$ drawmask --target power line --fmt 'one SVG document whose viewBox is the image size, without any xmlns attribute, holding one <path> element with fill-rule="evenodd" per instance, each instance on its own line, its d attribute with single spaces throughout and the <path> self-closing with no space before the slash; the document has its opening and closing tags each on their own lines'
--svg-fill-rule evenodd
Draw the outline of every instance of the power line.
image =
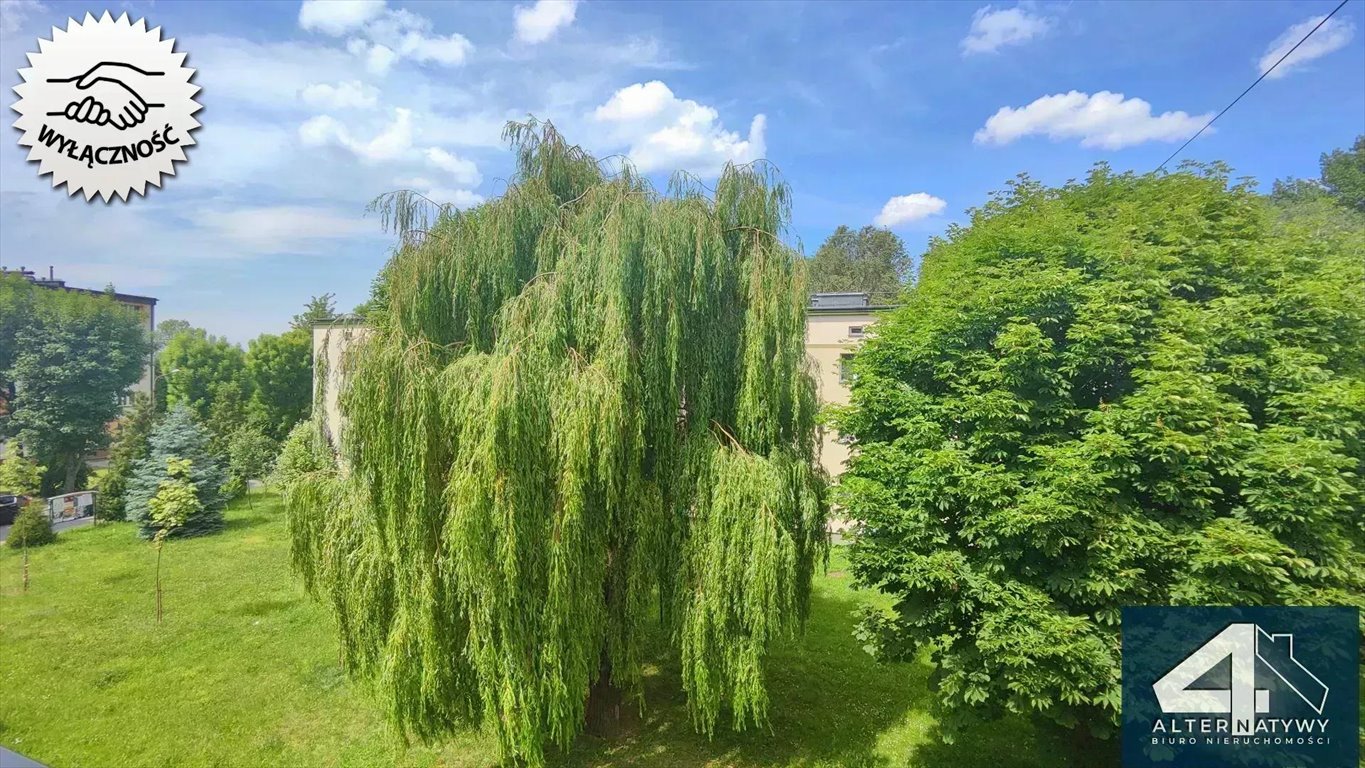
<svg viewBox="0 0 1365 768">
<path fill-rule="evenodd" d="M 1350 1 L 1343 0 L 1340 4 L 1328 14 L 1311 30 L 1229 104 L 1160 164 L 1155 170 L 1159 171 L 1205 131 L 1217 120 L 1234 106 L 1310 37 Z"/>
</svg>

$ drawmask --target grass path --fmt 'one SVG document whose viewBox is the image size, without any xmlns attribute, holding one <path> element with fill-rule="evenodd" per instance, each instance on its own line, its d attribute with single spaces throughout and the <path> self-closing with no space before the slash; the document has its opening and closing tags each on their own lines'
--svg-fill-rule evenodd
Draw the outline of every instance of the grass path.
<svg viewBox="0 0 1365 768">
<path fill-rule="evenodd" d="M 21 594 L 19 553 L 0 548 L 0 744 L 58 768 L 237 766 L 486 766 L 496 764 L 496 746 L 484 735 L 473 731 L 436 746 L 410 746 L 390 733 L 361 689 L 340 674 L 330 618 L 306 597 L 288 571 L 284 526 L 277 498 L 257 495 L 254 510 L 234 505 L 223 534 L 168 544 L 163 556 L 165 624 L 154 623 L 153 580 L 154 549 L 135 538 L 131 524 L 115 524 L 64 532 L 56 545 L 31 551 L 31 591 Z M 691 731 L 675 669 L 666 664 L 646 679 L 647 712 L 623 736 L 609 741 L 584 735 L 568 755 L 555 755 L 554 762 L 574 766 L 987 766 L 994 768 L 1058 765 L 1058 750 L 1021 721 L 984 725 L 950 747 L 939 743 L 929 705 L 928 665 L 879 665 L 864 654 L 851 635 L 854 608 L 874 597 L 852 590 L 837 552 L 829 574 L 817 577 L 812 617 L 806 635 L 774 649 L 770 665 L 771 731 L 736 734 L 722 728 L 711 742 Z"/>
</svg>

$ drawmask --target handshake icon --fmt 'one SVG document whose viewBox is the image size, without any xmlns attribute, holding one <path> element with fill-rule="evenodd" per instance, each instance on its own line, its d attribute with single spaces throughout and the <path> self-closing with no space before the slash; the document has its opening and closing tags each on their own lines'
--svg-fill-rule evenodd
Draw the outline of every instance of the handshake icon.
<svg viewBox="0 0 1365 768">
<path fill-rule="evenodd" d="M 148 103 L 138 92 L 139 88 L 145 91 L 150 78 L 164 75 L 164 72 L 149 72 L 132 65 L 116 62 L 101 62 L 82 74 L 66 78 L 48 78 L 48 83 L 64 83 L 74 85 L 72 99 L 63 110 L 46 113 L 50 116 L 62 116 L 74 121 L 125 130 L 145 122 L 149 109 L 166 106 L 159 103 Z"/>
</svg>

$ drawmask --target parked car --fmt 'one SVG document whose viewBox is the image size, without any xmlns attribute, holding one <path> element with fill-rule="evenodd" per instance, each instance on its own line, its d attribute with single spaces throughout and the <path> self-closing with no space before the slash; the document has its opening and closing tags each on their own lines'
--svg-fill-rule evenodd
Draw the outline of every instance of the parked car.
<svg viewBox="0 0 1365 768">
<path fill-rule="evenodd" d="M 21 508 L 29 503 L 29 498 L 21 495 L 7 494 L 0 494 L 0 525 L 8 525 L 12 524 Z"/>
</svg>

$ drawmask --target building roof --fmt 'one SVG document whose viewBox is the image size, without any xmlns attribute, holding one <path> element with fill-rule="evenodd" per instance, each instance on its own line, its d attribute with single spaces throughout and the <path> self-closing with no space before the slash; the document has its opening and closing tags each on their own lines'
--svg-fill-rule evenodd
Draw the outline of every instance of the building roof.
<svg viewBox="0 0 1365 768">
<path fill-rule="evenodd" d="M 887 304 L 871 304 L 869 293 L 861 292 L 819 292 L 811 294 L 807 309 L 809 314 L 816 315 L 849 314 L 865 314 L 894 308 L 897 305 Z"/>
<path fill-rule="evenodd" d="M 0 268 L 0 273 L 11 274 L 16 274 L 26 279 L 35 286 L 57 290 L 82 293 L 97 296 L 109 295 L 108 291 L 68 286 L 63 279 L 56 279 L 53 275 L 53 268 L 49 267 L 49 278 L 38 277 L 34 272 L 21 266 L 18 270 Z M 153 297 L 115 292 L 111 293 L 115 300 L 123 303 L 155 306 L 158 300 Z"/>
<path fill-rule="evenodd" d="M 63 281 L 36 280 L 34 284 L 43 287 L 98 296 L 110 295 L 107 291 L 69 286 L 65 285 Z M 115 300 L 123 303 L 153 306 L 157 304 L 158 299 L 152 297 L 123 293 L 115 291 L 111 294 Z"/>
<path fill-rule="evenodd" d="M 367 325 L 367 321 L 359 315 L 351 313 L 337 315 L 331 319 L 312 322 L 310 328 L 349 327 L 363 326 Z"/>
</svg>

